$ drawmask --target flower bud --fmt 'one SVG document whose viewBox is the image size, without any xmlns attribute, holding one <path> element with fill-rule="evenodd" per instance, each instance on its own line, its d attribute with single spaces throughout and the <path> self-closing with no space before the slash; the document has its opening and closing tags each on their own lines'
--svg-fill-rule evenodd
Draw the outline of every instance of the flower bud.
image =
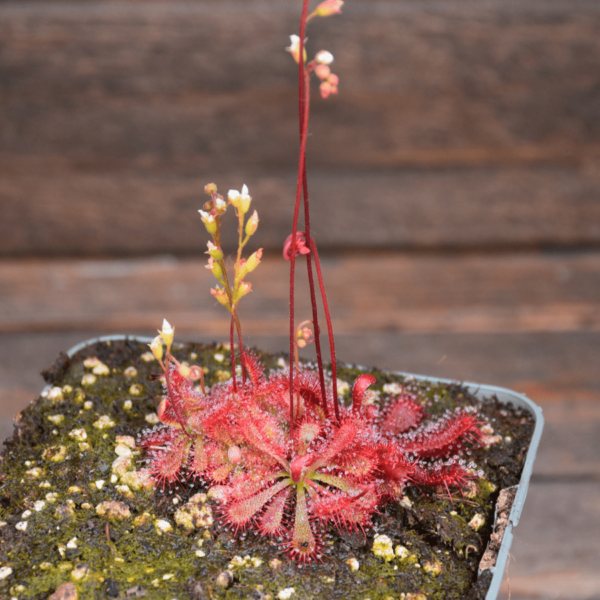
<svg viewBox="0 0 600 600">
<path fill-rule="evenodd" d="M 285 49 L 291 53 L 296 63 L 300 62 L 299 58 L 300 52 L 300 38 L 296 35 L 290 35 L 291 45 Z M 304 47 L 303 57 L 305 63 L 307 58 L 306 50 Z"/>
<path fill-rule="evenodd" d="M 325 99 L 326 98 L 330 95 L 332 90 L 331 85 L 329 82 L 325 81 L 320 84 L 320 89 L 321 97 Z"/>
<path fill-rule="evenodd" d="M 202 210 L 199 210 L 200 215 L 203 222 L 209 234 L 214 235 L 217 231 L 217 226 L 214 215 L 206 212 Z"/>
<path fill-rule="evenodd" d="M 238 190 L 230 190 L 228 194 L 228 198 L 231 204 L 237 209 L 240 214 L 245 214 L 249 209 L 252 198 L 248 195 L 248 189 L 246 185 L 243 185 L 241 194 Z"/>
<path fill-rule="evenodd" d="M 163 356 L 163 343 L 160 335 L 154 338 L 152 342 L 148 345 L 150 348 L 152 353 L 156 359 L 160 362 Z"/>
<path fill-rule="evenodd" d="M 163 319 L 162 329 L 163 330 L 159 331 L 161 337 L 167 347 L 167 352 L 169 351 L 173 341 L 174 333 L 174 329 L 169 323 L 166 319 Z"/>
<path fill-rule="evenodd" d="M 252 215 L 249 219 L 246 224 L 245 232 L 247 236 L 251 236 L 256 232 L 258 225 L 259 220 L 258 215 L 256 209 Z"/>
<path fill-rule="evenodd" d="M 208 249 L 206 253 L 208 254 L 214 259 L 218 261 L 223 259 L 223 253 L 220 247 L 216 246 L 213 242 L 209 241 L 208 240 L 207 245 Z"/>
<path fill-rule="evenodd" d="M 227 204 L 224 200 L 219 194 L 215 199 L 214 206 L 217 213 L 217 214 L 221 215 L 225 212 L 227 208 Z"/>
<path fill-rule="evenodd" d="M 208 260 L 208 264 L 204 267 L 206 268 L 211 271 L 211 272 L 216 278 L 220 283 L 223 283 L 223 272 L 221 267 L 219 263 L 213 259 L 212 255 Z"/>
<path fill-rule="evenodd" d="M 245 272 L 246 274 L 251 272 L 260 264 L 262 256 L 262 248 L 260 248 L 247 259 L 245 266 Z"/>
<path fill-rule="evenodd" d="M 315 68 L 315 74 L 322 80 L 327 80 L 330 75 L 331 72 L 329 66 L 328 66 L 324 64 L 318 64 Z"/>
<path fill-rule="evenodd" d="M 210 183 L 205 186 L 204 190 L 206 194 L 211 195 L 217 192 L 217 188 L 216 184 L 212 183 Z"/>
<path fill-rule="evenodd" d="M 230 307 L 229 303 L 229 299 L 224 289 L 218 287 L 211 289 L 211 293 L 219 303 L 229 309 Z"/>
<path fill-rule="evenodd" d="M 332 54 L 327 51 L 323 50 L 319 52 L 318 52 L 316 56 L 315 57 L 315 61 L 320 64 L 325 65 L 329 65 L 333 62 L 334 58 Z"/>
<path fill-rule="evenodd" d="M 343 0 L 326 0 L 317 6 L 314 12 L 319 16 L 329 16 L 335 14 L 340 14 L 342 5 L 344 4 Z"/>
<path fill-rule="evenodd" d="M 181 376 L 188 378 L 190 374 L 190 367 L 186 365 L 182 364 L 180 364 L 178 369 Z"/>
<path fill-rule="evenodd" d="M 243 281 L 235 288 L 233 296 L 233 305 L 236 306 L 240 299 L 251 291 L 252 285 L 249 283 Z"/>
</svg>

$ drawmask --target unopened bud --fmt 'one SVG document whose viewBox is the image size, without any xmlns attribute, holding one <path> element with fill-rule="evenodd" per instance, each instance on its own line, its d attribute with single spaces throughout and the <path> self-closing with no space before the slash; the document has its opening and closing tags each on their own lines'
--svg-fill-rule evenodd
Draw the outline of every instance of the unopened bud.
<svg viewBox="0 0 600 600">
<path fill-rule="evenodd" d="M 167 347 L 167 353 L 172 345 L 174 334 L 174 329 L 166 319 L 163 319 L 162 329 L 163 330 L 159 331 L 161 337 Z"/>
<path fill-rule="evenodd" d="M 247 236 L 251 236 L 256 232 L 258 225 L 259 220 L 258 215 L 256 209 L 252 215 L 249 219 L 246 224 L 245 232 Z"/>
<path fill-rule="evenodd" d="M 316 56 L 315 57 L 315 61 L 320 64 L 325 65 L 329 65 L 333 62 L 334 58 L 332 54 L 327 51 L 323 50 L 319 52 L 318 52 Z"/>
<path fill-rule="evenodd" d="M 222 214 L 226 211 L 227 207 L 227 204 L 221 196 L 217 196 L 214 203 L 215 210 L 216 210 L 218 214 Z"/>
<path fill-rule="evenodd" d="M 206 194 L 211 195 L 217 192 L 217 188 L 216 184 L 212 183 L 210 183 L 205 186 L 204 190 Z"/>
<path fill-rule="evenodd" d="M 219 282 L 223 283 L 223 272 L 221 267 L 219 263 L 213 259 L 212 255 L 208 260 L 208 264 L 204 267 L 206 268 L 211 271 L 211 272 L 216 278 Z"/>
<path fill-rule="evenodd" d="M 223 259 L 223 253 L 220 247 L 216 246 L 213 242 L 209 241 L 208 240 L 207 245 L 208 249 L 206 253 L 208 254 L 214 259 L 218 261 Z"/>
<path fill-rule="evenodd" d="M 181 364 L 180 364 L 178 369 L 181 376 L 188 378 L 190 374 L 190 369 L 187 365 Z"/>
<path fill-rule="evenodd" d="M 229 299 L 224 289 L 218 287 L 211 289 L 211 293 L 215 298 L 218 302 L 229 309 L 230 308 L 229 303 Z"/>
<path fill-rule="evenodd" d="M 245 272 L 246 274 L 251 272 L 260 264 L 262 255 L 262 247 L 254 253 L 247 259 L 245 266 Z"/>
<path fill-rule="evenodd" d="M 320 64 L 315 67 L 315 74 L 322 80 L 327 80 L 330 75 L 331 72 L 329 66 L 328 66 L 324 64 Z"/>
<path fill-rule="evenodd" d="M 340 10 L 344 3 L 343 0 L 325 0 L 316 8 L 314 12 L 319 16 L 329 16 L 335 14 L 340 14 L 342 10 Z"/>
<path fill-rule="evenodd" d="M 240 299 L 246 295 L 250 292 L 252 287 L 251 283 L 245 282 L 242 281 L 236 288 L 233 295 L 233 305 L 236 306 Z"/>
<path fill-rule="evenodd" d="M 321 97 L 325 99 L 326 98 L 332 93 L 332 88 L 331 84 L 327 81 L 325 81 L 320 84 L 320 89 Z"/>
<path fill-rule="evenodd" d="M 152 353 L 157 360 L 161 362 L 163 355 L 163 342 L 160 335 L 155 337 L 152 342 L 148 345 L 150 348 Z"/>
</svg>

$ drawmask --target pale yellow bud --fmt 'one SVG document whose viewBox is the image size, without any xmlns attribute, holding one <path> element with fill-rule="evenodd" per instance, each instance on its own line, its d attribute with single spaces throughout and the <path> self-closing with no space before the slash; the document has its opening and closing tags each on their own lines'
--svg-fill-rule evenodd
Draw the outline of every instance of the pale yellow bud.
<svg viewBox="0 0 600 600">
<path fill-rule="evenodd" d="M 236 306 L 240 299 L 251 291 L 252 285 L 249 283 L 243 281 L 235 288 L 233 296 L 233 305 Z"/>
<path fill-rule="evenodd" d="M 186 378 L 190 376 L 190 369 L 187 365 L 181 364 L 180 364 L 178 369 L 180 374 L 184 377 L 186 377 Z"/>
<path fill-rule="evenodd" d="M 223 272 L 221 267 L 219 263 L 213 259 L 212 255 L 208 260 L 208 264 L 204 267 L 211 271 L 212 274 L 216 277 L 219 282 L 223 284 Z"/>
<path fill-rule="evenodd" d="M 162 331 L 159 331 L 161 337 L 167 347 L 167 352 L 169 351 L 173 341 L 174 333 L 174 329 L 169 323 L 166 319 L 163 319 Z"/>
<path fill-rule="evenodd" d="M 211 195 L 217 192 L 217 188 L 216 184 L 212 183 L 210 183 L 205 186 L 204 190 L 206 194 Z"/>
<path fill-rule="evenodd" d="M 211 293 L 219 303 L 229 309 L 230 307 L 229 303 L 229 299 L 226 293 L 223 289 L 217 287 L 212 289 L 211 288 Z"/>
<path fill-rule="evenodd" d="M 220 247 L 216 246 L 213 242 L 209 241 L 208 240 L 207 245 L 208 249 L 206 253 L 208 254 L 214 259 L 218 261 L 223 259 L 223 253 Z"/>
<path fill-rule="evenodd" d="M 245 232 L 247 236 L 251 236 L 256 232 L 258 225 L 259 220 L 258 215 L 256 209 L 252 215 L 246 223 Z"/>
<path fill-rule="evenodd" d="M 217 224 L 214 215 L 203 210 L 199 210 L 200 215 L 202 220 L 209 234 L 214 235 L 217 231 Z"/>
<path fill-rule="evenodd" d="M 152 342 L 148 345 L 150 348 L 152 353 L 156 359 L 160 362 L 163 356 L 163 342 L 160 335 L 155 337 Z"/>
<path fill-rule="evenodd" d="M 262 248 L 253 253 L 247 260 L 244 268 L 245 274 L 252 272 L 260 263 L 262 255 Z"/>
</svg>

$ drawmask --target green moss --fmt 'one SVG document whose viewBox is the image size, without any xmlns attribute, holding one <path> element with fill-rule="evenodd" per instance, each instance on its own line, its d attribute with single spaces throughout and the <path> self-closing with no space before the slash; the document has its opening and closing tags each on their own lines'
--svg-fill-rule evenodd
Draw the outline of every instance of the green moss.
<svg viewBox="0 0 600 600">
<path fill-rule="evenodd" d="M 490 532 L 497 490 L 517 482 L 527 442 L 517 441 L 520 434 L 530 433 L 531 424 L 523 415 L 490 402 L 482 410 L 498 434 L 514 439 L 473 455 L 486 474 L 467 497 L 455 496 L 451 501 L 443 491 L 408 488 L 405 505 L 387 504 L 373 520 L 377 533 L 385 534 L 409 553 L 386 562 L 371 553 L 374 532 L 339 533 L 331 530 L 325 538 L 331 552 L 323 563 L 301 568 L 281 555 L 276 543 L 249 534 L 237 540 L 215 523 L 209 528 L 190 529 L 188 520 L 177 526 L 175 515 L 193 495 L 206 490 L 199 484 L 166 491 L 127 491 L 111 480 L 117 436 L 136 436 L 149 427 L 148 415 L 153 415 L 162 387 L 150 374 L 158 372 L 157 364 L 140 359 L 146 348 L 134 342 L 101 343 L 83 350 L 54 382 L 64 390 L 39 399 L 19 416 L 17 433 L 7 442 L 0 466 L 0 522 L 0 566 L 11 566 L 13 573 L 0 582 L 0 596 L 45 600 L 62 583 L 73 580 L 81 600 L 104 598 L 108 589 L 122 597 L 135 586 L 141 586 L 147 599 L 255 598 L 276 600 L 281 589 L 295 588 L 292 599 L 331 598 L 382 600 L 420 593 L 431 599 L 465 598 L 476 577 L 477 566 Z M 389 373 L 374 371 L 381 403 L 387 401 L 383 385 L 396 382 L 425 395 L 427 412 L 437 414 L 461 404 L 478 402 L 459 387 L 407 381 Z M 207 384 L 220 379 L 229 362 L 227 350 L 219 346 L 185 346 L 176 349 L 176 358 L 207 367 Z M 95 506 L 108 501 L 123 503 L 132 515 L 121 520 L 96 514 Z M 83 359 L 96 356 L 109 367 L 109 374 L 98 374 L 92 385 L 82 385 L 83 376 L 92 372 Z M 352 384 L 360 369 L 342 366 L 338 378 Z M 227 589 L 217 584 L 217 576 L 228 569 L 235 577 Z M 476 532 L 468 525 L 475 514 L 483 515 L 486 525 Z M 158 534 L 156 520 L 169 521 L 173 530 Z M 276 369 L 278 356 L 262 355 L 268 369 Z M 142 455 L 134 454 L 131 468 L 142 468 Z M 137 379 L 122 373 L 130 366 L 137 370 Z M 346 562 L 353 557 L 360 565 L 354 572 Z M 140 384 L 140 394 L 132 394 L 131 385 Z M 269 564 L 274 558 L 282 562 L 276 569 Z M 206 504 L 217 517 L 218 506 Z M 180 515 L 197 514 L 183 509 Z"/>
</svg>

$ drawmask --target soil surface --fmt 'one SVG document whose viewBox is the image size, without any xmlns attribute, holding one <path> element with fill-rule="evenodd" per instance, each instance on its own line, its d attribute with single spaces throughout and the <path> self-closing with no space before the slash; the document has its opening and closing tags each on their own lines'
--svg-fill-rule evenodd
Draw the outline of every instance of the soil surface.
<svg viewBox="0 0 600 600">
<path fill-rule="evenodd" d="M 160 369 L 145 345 L 133 340 L 96 343 L 69 359 L 64 353 L 44 374 L 51 387 L 17 417 L 15 434 L 6 443 L 0 462 L 0 598 L 46 600 L 50 596 L 86 599 L 127 598 L 211 600 L 215 599 L 306 600 L 315 598 L 369 600 L 484 599 L 491 580 L 489 569 L 478 576 L 478 566 L 493 532 L 495 503 L 501 491 L 518 483 L 535 423 L 529 413 L 489 398 L 482 402 L 459 385 L 443 385 L 417 381 L 386 372 L 374 371 L 381 402 L 386 400 L 385 384 L 397 383 L 420 394 L 427 413 L 433 417 L 465 404 L 479 407 L 489 445 L 472 451 L 469 457 L 485 473 L 461 494 L 438 489 L 408 487 L 401 502 L 387 502 L 373 518 L 373 529 L 343 534 L 332 528 L 324 535 L 328 551 L 323 562 L 301 567 L 281 553 L 278 543 L 249 533 L 236 537 L 219 525 L 219 505 L 205 496 L 206 488 L 199 481 L 163 490 L 147 487 L 134 476 L 144 467 L 144 458 L 134 440 L 157 423 L 156 407 L 161 395 Z M 225 346 L 180 345 L 172 351 L 178 360 L 203 366 L 208 385 L 228 379 L 229 359 Z M 389 537 L 396 553 L 388 562 L 373 553 L 373 540 L 378 533 Z M 281 369 L 287 358 L 259 353 L 268 370 Z M 351 387 L 360 369 L 342 365 L 338 377 Z M 114 461 L 128 456 L 127 466 L 120 470 Z"/>
</svg>

